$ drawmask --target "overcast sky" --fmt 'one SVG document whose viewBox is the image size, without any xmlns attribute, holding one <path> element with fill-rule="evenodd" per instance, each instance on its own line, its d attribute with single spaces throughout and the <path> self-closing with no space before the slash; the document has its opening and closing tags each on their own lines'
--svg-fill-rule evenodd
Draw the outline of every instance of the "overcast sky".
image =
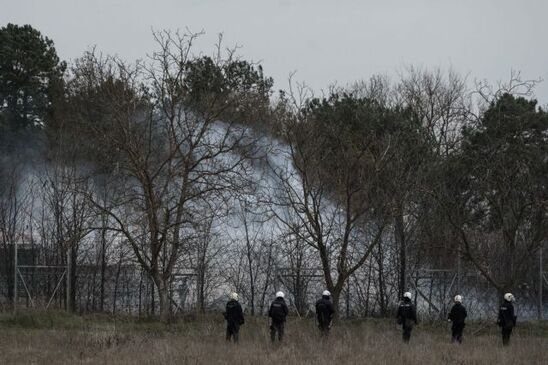
<svg viewBox="0 0 548 365">
<path fill-rule="evenodd" d="M 241 44 L 240 55 L 246 59 L 262 62 L 266 74 L 275 78 L 277 88 L 285 88 L 288 73 L 297 70 L 297 79 L 306 82 L 316 90 L 325 89 L 331 82 L 343 85 L 381 73 L 394 76 L 407 65 L 450 68 L 467 75 L 470 79 L 507 80 L 512 69 L 520 70 L 525 78 L 542 78 L 546 80 L 536 88 L 536 95 L 541 104 L 548 104 L 548 0 L 538 0 L 335 0 L 225 0 L 0 0 L 0 23 L 30 24 L 52 39 L 61 58 L 68 60 L 78 57 L 91 46 L 95 46 L 104 53 L 116 54 L 127 60 L 142 58 L 155 49 L 150 29 L 183 29 L 187 27 L 194 31 L 206 30 L 206 34 L 199 43 L 197 50 L 211 55 L 217 32 L 223 32 L 227 45 Z"/>
</svg>

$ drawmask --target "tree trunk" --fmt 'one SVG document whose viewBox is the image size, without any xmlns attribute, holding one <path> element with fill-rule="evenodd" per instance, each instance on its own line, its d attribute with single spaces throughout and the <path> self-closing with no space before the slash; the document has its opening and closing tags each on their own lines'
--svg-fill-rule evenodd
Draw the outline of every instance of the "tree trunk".
<svg viewBox="0 0 548 365">
<path fill-rule="evenodd" d="M 161 321 L 167 324 L 171 318 L 171 305 L 169 297 L 169 279 L 164 278 L 158 273 L 153 273 L 152 275 L 154 283 L 158 292 L 159 304 L 159 313 Z"/>
<path fill-rule="evenodd" d="M 71 259 L 69 268 L 70 272 L 70 289 L 69 304 L 69 308 L 71 312 L 76 312 L 76 303 L 77 281 L 77 253 L 78 249 L 76 244 L 72 244 L 70 250 Z"/>
<path fill-rule="evenodd" d="M 120 253 L 120 256 L 115 277 L 114 291 L 113 300 L 113 307 L 112 311 L 113 315 L 116 314 L 117 302 L 118 293 L 119 281 L 120 274 L 123 256 L 123 253 Z"/>
<path fill-rule="evenodd" d="M 142 313 L 142 299 L 143 281 L 143 272 L 141 269 L 140 274 L 139 282 L 138 299 L 138 316 L 141 317 Z"/>
<path fill-rule="evenodd" d="M 100 312 L 103 312 L 104 310 L 105 295 L 106 269 L 107 262 L 106 261 L 106 230 L 105 226 L 107 225 L 103 221 L 103 226 L 101 229 L 101 257 L 100 292 Z"/>
<path fill-rule="evenodd" d="M 150 294 L 151 296 L 150 301 L 151 299 L 150 313 L 151 315 L 155 315 L 155 285 L 154 280 L 149 280 L 150 288 Z"/>
<path fill-rule="evenodd" d="M 372 272 L 372 262 L 369 263 L 367 282 L 366 290 L 365 309 L 365 315 L 367 318 L 370 314 L 370 294 L 371 290 Z"/>
<path fill-rule="evenodd" d="M 245 232 L 246 246 L 246 256 L 248 267 L 249 278 L 250 292 L 250 303 L 251 315 L 255 315 L 255 278 L 253 270 L 253 247 L 249 233 L 249 229 L 247 224 L 246 211 L 244 211 L 244 218 L 243 220 Z"/>
<path fill-rule="evenodd" d="M 384 257 L 382 249 L 382 245 L 378 245 L 378 255 L 377 260 L 378 266 L 378 284 L 379 308 L 381 316 L 386 316 L 386 303 L 385 284 L 384 261 Z"/>
<path fill-rule="evenodd" d="M 405 230 L 403 218 L 403 212 L 401 208 L 399 208 L 395 218 L 395 227 L 394 232 L 395 236 L 395 240 L 399 249 L 399 255 L 400 267 L 399 274 L 398 297 L 402 298 L 407 286 L 406 278 L 407 272 L 406 247 L 406 243 Z"/>
<path fill-rule="evenodd" d="M 197 272 L 197 277 L 198 281 L 197 285 L 198 297 L 198 304 L 199 308 L 202 313 L 205 313 L 206 308 L 205 289 L 205 264 L 202 259 L 202 261 L 199 265 Z"/>
<path fill-rule="evenodd" d="M 3 262 L 4 266 L 4 272 L 2 273 L 6 280 L 6 287 L 7 289 L 6 294 L 8 300 L 12 300 L 13 296 L 14 286 L 13 284 L 14 280 L 14 275 L 13 277 L 14 269 L 13 265 L 14 255 L 14 245 L 9 245 L 4 242 L 3 245 L 3 249 L 5 253 Z"/>
<path fill-rule="evenodd" d="M 334 307 L 335 311 L 335 318 L 338 318 L 339 316 L 339 307 L 341 291 L 342 288 L 338 288 L 338 286 L 334 288 L 332 289 L 334 290 L 330 290 L 332 295 L 332 303 Z"/>
</svg>

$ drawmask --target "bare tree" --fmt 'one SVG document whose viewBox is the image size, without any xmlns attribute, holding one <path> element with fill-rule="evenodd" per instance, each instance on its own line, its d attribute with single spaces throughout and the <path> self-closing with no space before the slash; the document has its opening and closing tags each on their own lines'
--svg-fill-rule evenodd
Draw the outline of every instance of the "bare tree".
<svg viewBox="0 0 548 365">
<path fill-rule="evenodd" d="M 230 119 L 238 113 L 238 107 L 266 99 L 262 75 L 247 64 L 235 61 L 232 51 L 223 59 L 220 45 L 215 58 L 193 58 L 191 48 L 198 34 L 182 35 L 163 32 L 154 34 L 160 50 L 152 55 L 150 64 L 131 67 L 117 60 L 105 62 L 90 54 L 78 71 L 77 91 L 93 94 L 96 104 L 91 106 L 99 111 L 101 123 L 87 120 L 87 126 L 99 149 L 104 144 L 114 148 L 118 157 L 111 182 L 116 197 L 107 205 L 101 203 L 93 193 L 87 197 L 99 211 L 109 215 L 110 229 L 120 233 L 132 248 L 138 262 L 151 277 L 158 291 L 161 317 L 166 321 L 170 313 L 170 282 L 185 245 L 187 235 L 193 236 L 193 226 L 205 216 L 211 215 L 211 201 L 227 201 L 225 196 L 231 188 L 241 189 L 246 183 L 248 165 L 247 157 L 253 154 L 254 137 L 248 128 Z M 90 116 L 75 110 L 75 115 L 84 121 Z M 256 77 L 253 83 L 245 77 Z M 242 67 L 247 74 L 238 71 Z"/>
<path fill-rule="evenodd" d="M 41 184 L 42 202 L 51 218 L 50 224 L 46 227 L 50 232 L 58 250 L 65 257 L 63 261 L 67 266 L 67 283 L 68 299 L 67 308 L 72 311 L 76 310 L 77 273 L 80 243 L 91 231 L 91 225 L 93 217 L 93 213 L 86 198 L 86 194 L 90 187 L 87 175 L 82 175 L 79 166 L 73 165 L 64 165 L 60 162 L 54 162 L 50 167 L 45 169 L 44 174 L 38 178 Z"/>
<path fill-rule="evenodd" d="M 338 305 L 341 293 L 349 277 L 364 264 L 372 251 L 380 241 L 388 222 L 390 204 L 388 199 L 381 198 L 385 193 L 382 188 L 383 173 L 392 159 L 393 147 L 388 136 L 374 136 L 367 128 L 375 129 L 374 124 L 380 121 L 373 110 L 382 106 L 344 92 L 340 95 L 334 93 L 331 98 L 322 100 L 312 99 L 306 108 L 297 110 L 297 117 L 288 121 L 286 139 L 289 145 L 280 149 L 272 165 L 273 174 L 279 185 L 273 190 L 272 211 L 278 221 L 317 252 L 327 287 L 332 293 L 334 304 Z"/>
</svg>

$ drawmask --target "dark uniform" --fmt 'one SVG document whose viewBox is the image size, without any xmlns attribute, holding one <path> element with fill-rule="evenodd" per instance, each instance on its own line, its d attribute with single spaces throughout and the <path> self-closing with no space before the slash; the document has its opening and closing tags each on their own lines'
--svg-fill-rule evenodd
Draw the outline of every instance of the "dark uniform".
<svg viewBox="0 0 548 365">
<path fill-rule="evenodd" d="M 397 316 L 397 323 L 402 325 L 403 334 L 402 336 L 404 342 L 409 342 L 411 336 L 411 332 L 414 326 L 414 325 L 418 323 L 416 315 L 416 310 L 414 306 L 409 298 L 404 298 L 404 301 L 400 305 L 398 309 Z"/>
<path fill-rule="evenodd" d="M 278 339 L 281 343 L 284 333 L 284 327 L 287 315 L 288 315 L 288 308 L 285 301 L 282 297 L 277 297 L 272 303 L 270 307 L 268 315 L 271 319 L 270 331 L 271 339 L 274 343 L 276 336 L 276 332 L 278 335 Z"/>
<path fill-rule="evenodd" d="M 452 321 L 452 342 L 462 343 L 462 338 L 463 330 L 465 326 L 465 320 L 467 316 L 467 312 L 465 308 L 461 303 L 457 302 L 453 306 L 449 314 L 448 319 Z"/>
<path fill-rule="evenodd" d="M 500 306 L 497 324 L 501 327 L 502 337 L 504 347 L 505 346 L 509 345 L 511 333 L 516 324 L 517 317 L 514 312 L 514 308 L 512 303 L 510 301 L 504 300 L 504 303 Z"/>
<path fill-rule="evenodd" d="M 317 301 L 315 306 L 317 319 L 321 335 L 328 336 L 331 325 L 332 320 L 335 312 L 334 307 L 331 301 L 329 296 L 322 296 L 322 298 Z"/>
<path fill-rule="evenodd" d="M 238 342 L 239 332 L 239 327 L 244 324 L 244 318 L 242 308 L 240 304 L 237 300 L 232 299 L 227 302 L 226 306 L 226 310 L 223 314 L 227 322 L 226 339 L 228 342 L 232 338 L 234 342 Z"/>
</svg>

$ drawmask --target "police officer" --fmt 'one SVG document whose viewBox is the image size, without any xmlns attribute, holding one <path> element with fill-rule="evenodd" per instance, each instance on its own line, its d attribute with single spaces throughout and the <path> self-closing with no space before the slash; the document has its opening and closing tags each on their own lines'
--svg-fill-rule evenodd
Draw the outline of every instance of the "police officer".
<svg viewBox="0 0 548 365">
<path fill-rule="evenodd" d="M 317 319 L 321 335 L 327 337 L 330 329 L 332 320 L 335 312 L 334 307 L 331 300 L 331 293 L 326 289 L 322 294 L 322 298 L 317 301 L 315 306 Z"/>
<path fill-rule="evenodd" d="M 281 343 L 284 333 L 284 327 L 287 315 L 288 315 L 288 308 L 285 302 L 284 297 L 284 293 L 280 291 L 276 293 L 276 298 L 271 304 L 268 315 L 271 319 L 270 331 L 272 343 L 276 338 L 276 332 Z"/>
<path fill-rule="evenodd" d="M 410 292 L 405 292 L 403 296 L 403 301 L 400 305 L 398 309 L 397 316 L 397 323 L 402 326 L 403 334 L 403 341 L 407 343 L 410 339 L 412 328 L 418 323 L 417 319 L 415 306 L 411 303 L 412 296 Z"/>
<path fill-rule="evenodd" d="M 238 342 L 239 336 L 239 327 L 244 324 L 244 317 L 242 308 L 238 300 L 238 293 L 231 293 L 229 297 L 231 299 L 227 302 L 225 311 L 223 314 L 227 322 L 226 339 L 228 342 L 232 338 L 235 343 Z"/>
<path fill-rule="evenodd" d="M 452 308 L 448 316 L 448 320 L 452 323 L 452 342 L 462 343 L 462 336 L 463 330 L 465 326 L 465 320 L 467 316 L 467 312 L 465 308 L 462 304 L 463 299 L 461 295 L 457 295 L 453 298 L 455 303 Z"/>
<path fill-rule="evenodd" d="M 504 300 L 502 304 L 499 309 L 498 319 L 497 323 L 501 328 L 503 345 L 505 346 L 509 345 L 511 333 L 516 324 L 517 317 L 514 312 L 514 307 L 512 303 L 515 300 L 513 294 L 507 292 L 504 296 Z"/>
</svg>

